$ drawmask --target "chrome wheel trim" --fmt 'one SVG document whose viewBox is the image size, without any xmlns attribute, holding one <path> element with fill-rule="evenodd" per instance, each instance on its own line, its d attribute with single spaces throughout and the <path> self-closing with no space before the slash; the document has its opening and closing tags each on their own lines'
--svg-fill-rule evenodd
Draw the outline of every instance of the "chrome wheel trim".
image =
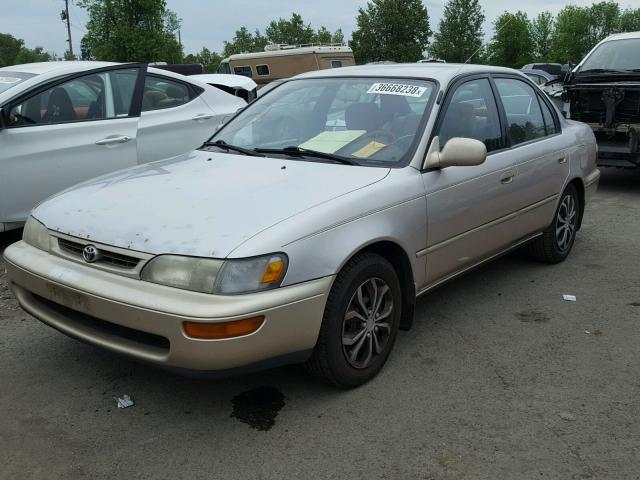
<svg viewBox="0 0 640 480">
<path fill-rule="evenodd" d="M 566 195 L 562 200 L 558 210 L 556 225 L 556 243 L 559 249 L 562 253 L 566 252 L 570 247 L 572 243 L 576 228 L 577 213 L 576 202 L 572 195 Z"/>
<path fill-rule="evenodd" d="M 392 293 L 388 284 L 383 280 L 377 277 L 368 279 L 357 288 L 350 300 L 345 313 L 342 324 L 342 342 L 343 352 L 348 363 L 355 368 L 362 369 L 368 367 L 376 357 L 383 353 L 389 341 L 392 329 L 391 318 L 394 306 Z"/>
</svg>

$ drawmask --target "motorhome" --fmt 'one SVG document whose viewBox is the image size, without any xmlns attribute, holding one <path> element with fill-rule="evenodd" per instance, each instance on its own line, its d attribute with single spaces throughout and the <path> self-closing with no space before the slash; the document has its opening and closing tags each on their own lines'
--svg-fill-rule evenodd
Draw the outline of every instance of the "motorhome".
<svg viewBox="0 0 640 480">
<path fill-rule="evenodd" d="M 253 78 L 259 87 L 277 79 L 288 78 L 304 72 L 355 65 L 354 55 L 350 48 L 342 44 L 320 45 L 308 44 L 310 45 L 267 45 L 262 52 L 236 54 L 224 59 L 219 66 L 218 73 L 232 73 Z"/>
</svg>

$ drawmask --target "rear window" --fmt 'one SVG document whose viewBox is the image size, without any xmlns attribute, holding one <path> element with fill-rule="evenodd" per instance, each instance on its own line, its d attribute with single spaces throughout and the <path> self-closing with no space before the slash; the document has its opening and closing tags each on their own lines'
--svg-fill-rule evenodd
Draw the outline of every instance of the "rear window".
<svg viewBox="0 0 640 480">
<path fill-rule="evenodd" d="M 7 90 L 21 83 L 26 80 L 35 76 L 35 74 L 22 72 L 18 72 L 9 70 L 0 70 L 0 94 Z"/>
</svg>

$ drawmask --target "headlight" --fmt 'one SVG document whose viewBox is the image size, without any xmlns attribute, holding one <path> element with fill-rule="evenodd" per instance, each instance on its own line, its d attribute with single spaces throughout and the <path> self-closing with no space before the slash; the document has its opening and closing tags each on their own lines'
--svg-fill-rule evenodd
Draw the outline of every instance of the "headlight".
<svg viewBox="0 0 640 480">
<path fill-rule="evenodd" d="M 24 227 L 22 240 L 26 243 L 32 246 L 45 251 L 49 252 L 49 235 L 48 230 L 45 225 L 38 221 L 33 216 L 29 216 Z"/>
<path fill-rule="evenodd" d="M 285 274 L 287 265 L 287 257 L 283 254 L 271 254 L 269 255 L 245 259 L 223 260 L 171 255 L 161 255 L 151 260 L 144 268 L 141 274 L 142 280 L 178 288 L 205 293 L 220 294 L 235 294 L 255 292 L 277 287 L 281 284 Z"/>
</svg>

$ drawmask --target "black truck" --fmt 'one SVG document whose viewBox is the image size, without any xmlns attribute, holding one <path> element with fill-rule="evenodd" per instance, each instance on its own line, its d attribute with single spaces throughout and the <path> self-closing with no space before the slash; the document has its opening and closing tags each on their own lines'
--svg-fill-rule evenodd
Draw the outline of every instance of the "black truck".
<svg viewBox="0 0 640 480">
<path fill-rule="evenodd" d="M 599 43 L 565 79 L 563 101 L 569 104 L 569 115 L 571 119 L 584 122 L 590 125 L 595 134 L 599 149 L 598 166 L 605 166 L 636 168 L 640 167 L 640 32 L 613 35 Z"/>
</svg>

